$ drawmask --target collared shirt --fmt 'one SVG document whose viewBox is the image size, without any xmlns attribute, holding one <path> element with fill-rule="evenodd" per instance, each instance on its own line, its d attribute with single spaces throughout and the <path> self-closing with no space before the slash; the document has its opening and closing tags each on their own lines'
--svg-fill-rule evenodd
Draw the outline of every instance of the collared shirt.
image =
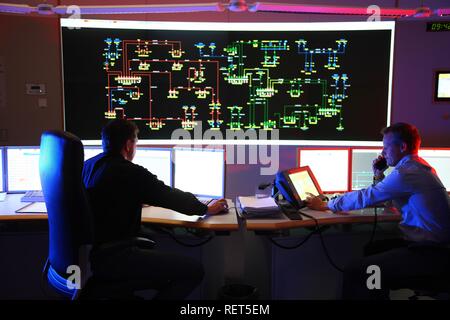
<svg viewBox="0 0 450 320">
<path fill-rule="evenodd" d="M 189 215 L 204 215 L 207 211 L 207 206 L 198 201 L 194 195 L 166 185 L 146 169 L 127 160 L 120 154 L 101 153 L 85 162 L 83 170 L 83 179 L 89 198 L 94 219 L 95 233 L 95 244 L 125 239 L 137 236 L 141 225 L 141 213 L 143 204 L 168 208 Z"/>
<path fill-rule="evenodd" d="M 360 209 L 382 202 L 392 200 L 394 205 L 402 214 L 402 220 L 400 224 L 400 228 L 407 239 L 413 241 L 432 241 L 442 243 L 450 243 L 450 200 L 445 188 L 432 167 L 424 160 L 416 155 L 407 155 L 401 159 L 390 174 L 377 184 L 361 190 L 350 192 L 328 202 L 328 207 L 333 211 L 346 211 Z"/>
</svg>

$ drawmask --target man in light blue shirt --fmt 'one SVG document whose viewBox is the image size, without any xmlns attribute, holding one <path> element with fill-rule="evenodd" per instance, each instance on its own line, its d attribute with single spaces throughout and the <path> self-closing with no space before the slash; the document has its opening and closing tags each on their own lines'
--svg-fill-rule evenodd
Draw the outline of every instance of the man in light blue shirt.
<svg viewBox="0 0 450 320">
<path fill-rule="evenodd" d="M 416 277 L 424 277 L 447 273 L 450 266 L 450 252 L 447 247 L 450 243 L 450 200 L 445 188 L 433 168 L 424 160 L 417 155 L 421 140 L 417 128 L 411 125 L 403 123 L 398 123 L 383 129 L 383 155 L 373 161 L 374 184 L 368 188 L 348 193 L 326 203 L 317 197 L 308 198 L 308 207 L 317 210 L 346 211 L 364 208 L 379 203 L 390 201 L 402 213 L 402 220 L 399 226 L 404 239 L 396 239 L 373 244 L 371 248 L 367 248 L 366 254 L 372 254 L 362 260 L 352 264 L 344 270 L 344 298 L 368 298 L 372 296 L 379 298 L 387 298 L 390 288 L 407 284 L 409 279 Z M 367 274 L 365 268 L 370 265 L 376 265 L 380 267 L 383 286 L 381 290 L 369 291 L 366 285 Z M 383 173 L 389 165 L 395 168 L 386 178 Z M 387 165 L 379 165 L 385 160 Z"/>
</svg>

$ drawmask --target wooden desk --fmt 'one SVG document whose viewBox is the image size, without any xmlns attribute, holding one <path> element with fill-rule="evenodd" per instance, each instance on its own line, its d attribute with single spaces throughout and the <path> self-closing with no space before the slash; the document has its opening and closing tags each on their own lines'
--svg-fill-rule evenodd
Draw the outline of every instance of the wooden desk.
<svg viewBox="0 0 450 320">
<path fill-rule="evenodd" d="M 227 200 L 229 208 L 229 213 L 210 216 L 200 221 L 194 222 L 182 221 L 182 215 L 172 210 L 158 207 L 144 207 L 142 210 L 142 222 L 147 223 L 153 223 L 167 225 L 171 226 L 188 227 L 213 230 L 218 231 L 229 231 L 238 230 L 239 228 L 236 211 L 233 203 L 231 200 Z"/>
<path fill-rule="evenodd" d="M 36 214 L 16 213 L 15 211 L 29 204 L 20 200 L 23 194 L 7 194 L 5 201 L 0 201 L 0 221 L 7 221 L 30 220 L 47 220 L 47 213 L 40 214 Z"/>
<path fill-rule="evenodd" d="M 195 222 L 188 222 L 183 219 L 183 215 L 169 209 L 154 207 L 144 207 L 142 211 L 142 222 L 160 224 L 171 226 L 186 227 L 223 231 L 229 231 L 238 230 L 239 227 L 236 213 L 234 209 L 230 209 L 229 213 L 220 215 L 210 216 L 201 221 Z M 24 194 L 7 194 L 5 201 L 0 202 L 0 221 L 38 220 L 47 220 L 47 214 L 37 213 L 30 214 L 26 213 L 16 213 L 15 211 L 27 205 L 27 203 L 19 201 Z M 230 208 L 234 207 L 232 200 L 227 200 Z"/>
<path fill-rule="evenodd" d="M 317 219 L 319 225 L 339 225 L 339 227 L 326 229 L 320 235 L 312 234 L 312 230 L 300 230 L 306 227 L 315 227 L 315 220 L 305 217 L 301 220 L 291 220 L 281 213 L 279 218 L 255 219 L 245 219 L 243 223 L 247 230 L 254 232 L 247 232 L 243 255 L 244 273 L 242 277 L 260 289 L 262 296 L 266 299 L 283 300 L 318 299 L 322 300 L 340 298 L 342 274 L 333 268 L 325 257 L 324 246 L 333 261 L 340 267 L 346 266 L 350 261 L 361 258 L 364 246 L 371 238 L 373 227 L 367 224 L 373 224 L 374 218 L 373 209 L 351 211 L 346 215 L 340 215 L 329 212 L 307 210 L 307 214 Z M 399 213 L 389 213 L 380 208 L 377 212 L 377 221 L 399 221 L 401 217 Z M 385 237 L 390 231 L 377 230 L 377 236 Z M 359 223 L 368 225 L 360 225 L 356 228 Z"/>
<path fill-rule="evenodd" d="M 370 223 L 374 221 L 375 214 L 373 208 L 369 208 L 367 209 L 357 210 L 346 213 L 336 214 L 329 211 L 316 211 L 308 209 L 305 213 L 317 219 L 319 225 L 345 224 L 362 223 Z M 275 230 L 299 228 L 315 226 L 315 221 L 302 215 L 302 220 L 291 220 L 281 213 L 279 218 L 259 219 L 245 219 L 245 225 L 247 230 Z M 382 222 L 397 222 L 401 220 L 401 216 L 398 212 L 387 209 L 377 208 L 377 221 Z"/>
</svg>

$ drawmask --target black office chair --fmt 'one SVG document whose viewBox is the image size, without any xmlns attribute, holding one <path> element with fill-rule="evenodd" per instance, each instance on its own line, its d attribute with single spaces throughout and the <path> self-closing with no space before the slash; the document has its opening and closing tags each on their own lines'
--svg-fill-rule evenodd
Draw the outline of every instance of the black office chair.
<svg viewBox="0 0 450 320">
<path fill-rule="evenodd" d="M 447 272 L 443 274 L 437 274 L 430 276 L 418 276 L 410 277 L 405 279 L 399 280 L 393 283 L 393 290 L 406 289 L 413 291 L 413 294 L 407 299 L 412 300 L 419 300 L 420 297 L 430 297 L 439 300 L 450 300 L 450 273 Z M 448 260 L 450 261 L 450 248 L 442 248 L 443 254 L 448 256 Z"/>
<path fill-rule="evenodd" d="M 410 289 L 415 293 L 407 299 L 411 300 L 419 300 L 420 297 L 424 296 L 433 298 L 437 300 L 450 300 L 450 275 L 444 275 L 442 276 L 417 278 L 412 280 L 412 284 L 409 289 Z"/>
<path fill-rule="evenodd" d="M 65 298 L 76 299 L 88 281 L 92 282 L 104 292 L 106 299 L 111 286 L 121 289 L 142 288 L 146 283 L 136 283 L 132 281 L 111 282 L 93 278 L 90 271 L 89 256 L 95 234 L 92 215 L 82 179 L 82 173 L 84 157 L 83 146 L 79 138 L 68 132 L 54 131 L 44 132 L 41 138 L 40 155 L 40 175 L 42 187 L 48 214 L 49 232 L 49 255 L 43 271 L 43 276 L 49 285 Z M 143 238 L 134 238 L 113 243 L 109 246 L 108 251 L 134 245 L 144 248 L 152 248 L 155 244 L 151 240 Z M 71 266 L 78 266 L 81 273 L 81 278 L 77 278 L 76 269 L 67 269 Z M 74 283 L 67 280 L 81 280 Z"/>
</svg>

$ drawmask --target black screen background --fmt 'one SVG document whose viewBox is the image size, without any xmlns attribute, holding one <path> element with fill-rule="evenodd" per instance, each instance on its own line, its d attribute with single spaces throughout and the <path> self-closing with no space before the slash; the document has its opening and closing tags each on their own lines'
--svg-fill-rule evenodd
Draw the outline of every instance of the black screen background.
<svg viewBox="0 0 450 320">
<path fill-rule="evenodd" d="M 65 129 L 86 140 L 100 138 L 100 129 L 109 121 L 103 117 L 107 107 L 107 77 L 102 65 L 105 59 L 102 55 L 104 51 L 106 38 L 161 40 L 180 40 L 185 53 L 181 59 L 199 59 L 198 49 L 193 45 L 201 41 L 206 44 L 216 42 L 216 54 L 222 54 L 221 49 L 231 42 L 238 40 L 287 40 L 292 49 L 288 52 L 280 52 L 281 62 L 279 66 L 270 69 L 270 78 L 291 78 L 308 77 L 300 74 L 304 64 L 304 56 L 297 54 L 294 41 L 300 38 L 307 40 L 309 48 L 336 48 L 335 40 L 343 38 L 348 40 L 345 54 L 338 56 L 340 68 L 332 71 L 316 66 L 318 73 L 309 77 L 328 79 L 332 73 L 346 73 L 349 77 L 348 97 L 343 103 L 344 130 L 336 131 L 337 121 L 336 117 L 322 118 L 318 124 L 305 131 L 294 128 L 281 128 L 280 133 L 280 140 L 327 140 L 380 141 L 380 129 L 386 125 L 389 87 L 389 66 L 391 30 L 337 31 L 284 31 L 280 32 L 262 31 L 185 31 L 100 29 L 84 28 L 72 30 L 62 27 L 65 113 Z M 225 82 L 221 73 L 220 78 L 220 95 L 222 115 L 225 124 L 230 120 L 226 107 L 233 105 L 245 106 L 249 95 L 247 86 L 234 86 Z M 173 107 L 169 105 L 157 105 L 158 101 L 163 101 L 167 93 L 163 88 L 168 88 L 167 77 L 154 77 L 159 90 L 152 90 L 154 115 L 161 116 L 165 113 L 171 114 Z M 136 121 L 140 129 L 140 139 L 170 139 L 172 131 L 181 127 L 174 122 L 168 123 L 161 131 L 149 130 L 144 121 Z M 207 122 L 209 109 L 206 102 L 201 106 L 191 93 L 181 92 L 178 100 L 165 102 L 175 104 L 198 105 L 198 116 L 203 122 L 203 130 L 208 129 Z M 133 105 L 126 113 L 128 117 L 145 114 L 148 109 L 148 85 L 142 85 L 143 98 Z M 270 112 L 280 112 L 283 104 L 294 103 L 281 87 L 278 94 L 269 100 Z M 248 49 L 244 64 L 249 67 L 257 66 L 262 57 Z M 314 86 L 302 96 L 303 101 L 314 103 L 318 100 Z M 322 55 L 315 58 L 316 65 L 323 65 L 326 61 L 326 56 Z M 221 129 L 224 137 L 226 127 L 222 124 Z M 226 59 L 215 59 L 223 62 L 222 66 L 226 65 Z"/>
</svg>

